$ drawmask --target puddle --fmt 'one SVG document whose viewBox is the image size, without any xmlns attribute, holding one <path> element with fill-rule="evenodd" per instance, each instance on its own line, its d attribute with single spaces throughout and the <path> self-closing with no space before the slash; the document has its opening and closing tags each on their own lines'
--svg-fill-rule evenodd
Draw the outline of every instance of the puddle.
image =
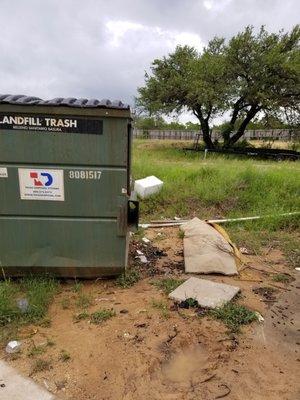
<svg viewBox="0 0 300 400">
<path fill-rule="evenodd" d="M 162 367 L 162 372 L 165 378 L 171 381 L 176 382 L 181 382 L 190 381 L 194 374 L 197 374 L 198 378 L 201 370 L 205 369 L 207 365 L 208 355 L 207 351 L 201 346 L 193 346 L 174 354 L 171 359 L 166 362 Z"/>
</svg>

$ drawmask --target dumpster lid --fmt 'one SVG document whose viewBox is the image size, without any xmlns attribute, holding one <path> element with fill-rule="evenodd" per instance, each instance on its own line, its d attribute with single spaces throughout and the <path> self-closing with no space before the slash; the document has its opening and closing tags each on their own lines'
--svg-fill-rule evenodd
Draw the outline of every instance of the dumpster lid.
<svg viewBox="0 0 300 400">
<path fill-rule="evenodd" d="M 54 106 L 64 106 L 82 108 L 97 108 L 120 109 L 129 109 L 129 105 L 124 103 L 119 100 L 115 100 L 113 101 L 106 99 L 99 100 L 95 99 L 77 98 L 64 98 L 60 97 L 48 100 L 44 100 L 38 97 L 21 95 L 0 94 L 0 104 L 26 105 L 31 105 Z"/>
</svg>

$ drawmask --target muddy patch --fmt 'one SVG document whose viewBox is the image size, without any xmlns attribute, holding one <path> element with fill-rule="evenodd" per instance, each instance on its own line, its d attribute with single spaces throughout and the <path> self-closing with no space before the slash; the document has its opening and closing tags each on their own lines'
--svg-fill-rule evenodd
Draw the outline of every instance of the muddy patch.
<svg viewBox="0 0 300 400">
<path fill-rule="evenodd" d="M 262 300 L 268 302 L 272 302 L 276 301 L 276 295 L 278 292 L 278 290 L 274 288 L 270 287 L 257 287 L 252 289 L 254 293 L 260 296 L 261 296 Z"/>
<path fill-rule="evenodd" d="M 202 371 L 204 372 L 207 367 L 209 354 L 208 353 L 204 346 L 198 345 L 196 346 L 191 346 L 173 354 L 169 360 L 165 362 L 162 366 L 162 374 L 165 379 L 172 382 L 177 383 L 185 383 L 189 384 L 192 379 L 195 378 L 199 379 L 199 374 L 201 377 Z"/>
</svg>

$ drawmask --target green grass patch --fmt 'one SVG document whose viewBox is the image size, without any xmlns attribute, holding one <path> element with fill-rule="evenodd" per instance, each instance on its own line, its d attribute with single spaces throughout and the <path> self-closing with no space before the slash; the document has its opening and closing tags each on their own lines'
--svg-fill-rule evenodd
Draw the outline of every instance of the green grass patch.
<svg viewBox="0 0 300 400">
<path fill-rule="evenodd" d="M 299 162 L 277 162 L 243 158 L 227 157 L 220 155 L 210 155 L 205 161 L 202 153 L 184 152 L 182 143 L 171 143 L 167 141 L 134 140 L 133 177 L 137 179 L 153 174 L 164 181 L 164 186 L 160 193 L 141 202 L 141 219 L 147 221 L 154 219 L 179 217 L 188 218 L 195 215 L 203 219 L 219 217 L 238 217 L 275 214 L 300 210 L 299 182 L 300 178 Z M 273 218 L 266 220 L 260 220 L 247 224 L 247 230 L 259 230 L 263 228 L 268 232 L 280 229 L 285 229 L 299 227 L 300 218 L 294 216 L 289 218 Z M 245 226 L 245 222 L 234 226 Z"/>
<path fill-rule="evenodd" d="M 81 282 L 78 282 L 76 279 L 75 282 L 72 288 L 73 292 L 75 293 L 79 293 L 82 289 L 83 286 Z"/>
<path fill-rule="evenodd" d="M 46 371 L 50 370 L 51 366 L 51 362 L 48 360 L 40 359 L 36 359 L 33 363 L 31 369 L 31 371 L 30 376 L 35 374 L 39 372 Z"/>
<path fill-rule="evenodd" d="M 44 318 L 39 321 L 37 321 L 38 326 L 45 328 L 49 328 L 51 326 L 52 322 L 50 318 Z"/>
<path fill-rule="evenodd" d="M 140 275 L 138 271 L 138 270 L 131 268 L 133 269 L 128 269 L 125 273 L 119 276 L 118 277 L 116 280 L 116 285 L 122 288 L 128 288 L 132 286 L 140 280 Z"/>
<path fill-rule="evenodd" d="M 55 346 L 56 343 L 51 339 L 48 338 L 47 341 L 46 345 L 49 347 L 51 347 Z"/>
<path fill-rule="evenodd" d="M 29 350 L 27 354 L 30 357 L 34 357 L 45 353 L 47 349 L 46 348 L 47 344 L 43 345 L 37 345 L 33 344 L 33 345 Z"/>
<path fill-rule="evenodd" d="M 209 154 L 207 158 L 203 159 L 203 153 L 184 152 L 182 148 L 192 143 L 177 142 L 158 140 L 146 140 L 134 139 L 133 154 L 133 176 L 135 180 L 153 174 L 164 181 L 164 185 L 160 193 L 140 201 L 140 212 L 141 220 L 145 222 L 167 218 L 179 217 L 188 219 L 196 216 L 202 219 L 232 218 L 262 215 L 271 215 L 271 217 L 250 221 L 227 223 L 225 227 L 233 241 L 239 246 L 245 247 L 257 254 L 261 254 L 264 248 L 275 243 L 277 248 L 281 248 L 290 266 L 294 267 L 300 264 L 299 235 L 300 220 L 300 216 L 278 217 L 281 213 L 300 211 L 300 163 L 287 161 L 281 162 L 252 159 L 246 157 L 240 158 L 215 154 Z"/>
<path fill-rule="evenodd" d="M 14 321 L 20 317 L 21 313 L 17 306 L 17 300 L 18 290 L 17 286 L 13 284 L 10 280 L 0 282 L 0 326 L 4 326 Z"/>
<path fill-rule="evenodd" d="M 100 324 L 105 321 L 111 318 L 116 315 L 116 312 L 114 310 L 110 309 L 101 309 L 97 311 L 96 311 L 90 315 L 90 317 L 91 323 L 96 324 Z"/>
<path fill-rule="evenodd" d="M 75 322 L 79 322 L 79 321 L 88 319 L 90 316 L 88 312 L 85 311 L 74 315 L 73 317 L 73 321 Z"/>
<path fill-rule="evenodd" d="M 245 325 L 257 320 L 257 316 L 254 312 L 243 306 L 233 302 L 230 302 L 223 306 L 223 307 L 212 310 L 208 313 L 214 318 L 220 320 L 228 327 L 231 332 L 238 333 L 242 325 Z"/>
<path fill-rule="evenodd" d="M 49 305 L 58 289 L 58 282 L 52 278 L 44 277 L 28 277 L 16 282 L 10 280 L 2 281 L 0 283 L 0 325 L 4 326 L 14 321 L 31 322 L 36 322 L 42 319 L 45 315 Z M 17 300 L 20 298 L 26 298 L 29 304 L 28 309 L 23 313 L 17 306 Z"/>
<path fill-rule="evenodd" d="M 61 350 L 59 357 L 59 360 L 63 362 L 66 362 L 70 360 L 71 358 L 71 357 L 70 353 L 65 350 Z"/>
<path fill-rule="evenodd" d="M 184 239 L 185 234 L 183 230 L 179 229 L 178 234 L 178 236 L 180 239 Z"/>
<path fill-rule="evenodd" d="M 291 276 L 290 276 L 286 274 L 282 274 L 281 273 L 273 275 L 272 280 L 276 282 L 287 283 L 289 283 L 291 280 Z"/>
<path fill-rule="evenodd" d="M 140 228 L 135 232 L 134 233 L 134 239 L 139 241 L 142 240 L 142 239 L 145 235 L 145 229 L 141 228 Z"/>
<path fill-rule="evenodd" d="M 64 297 L 61 301 L 61 305 L 62 309 L 69 309 L 71 304 L 70 299 L 66 297 Z"/>
<path fill-rule="evenodd" d="M 153 281 L 150 283 L 153 285 L 164 292 L 165 294 L 169 294 L 184 282 L 185 281 L 181 279 L 167 278 L 166 279 L 162 279 Z"/>
<path fill-rule="evenodd" d="M 79 292 L 76 301 L 76 305 L 78 308 L 85 309 L 89 307 L 93 304 L 93 302 L 92 298 L 90 294 L 86 294 L 82 292 Z"/>
<path fill-rule="evenodd" d="M 166 302 L 159 300 L 152 299 L 151 306 L 152 304 L 152 307 L 160 311 L 162 317 L 165 319 L 169 318 L 170 314 L 169 313 L 168 306 Z"/>
<path fill-rule="evenodd" d="M 29 302 L 29 307 L 28 311 L 25 315 L 29 322 L 37 321 L 44 317 L 49 305 L 58 289 L 58 285 L 57 281 L 53 278 L 41 277 L 30 277 L 28 278 L 24 278 L 21 282 L 21 289 L 23 289 L 26 296 Z"/>
</svg>

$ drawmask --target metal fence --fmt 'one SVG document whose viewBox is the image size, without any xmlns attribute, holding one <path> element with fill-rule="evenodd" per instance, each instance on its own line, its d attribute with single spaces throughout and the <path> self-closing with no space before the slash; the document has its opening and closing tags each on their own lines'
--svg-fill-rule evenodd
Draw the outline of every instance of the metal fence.
<svg viewBox="0 0 300 400">
<path fill-rule="evenodd" d="M 134 129 L 133 134 L 134 138 L 154 139 L 177 140 L 194 140 L 199 131 L 173 130 L 150 130 Z M 273 130 L 246 130 L 242 138 L 248 140 L 280 140 L 284 141 L 299 140 L 300 138 L 300 130 L 275 129 Z M 212 140 L 221 140 L 221 133 L 218 131 L 212 131 Z"/>
</svg>

